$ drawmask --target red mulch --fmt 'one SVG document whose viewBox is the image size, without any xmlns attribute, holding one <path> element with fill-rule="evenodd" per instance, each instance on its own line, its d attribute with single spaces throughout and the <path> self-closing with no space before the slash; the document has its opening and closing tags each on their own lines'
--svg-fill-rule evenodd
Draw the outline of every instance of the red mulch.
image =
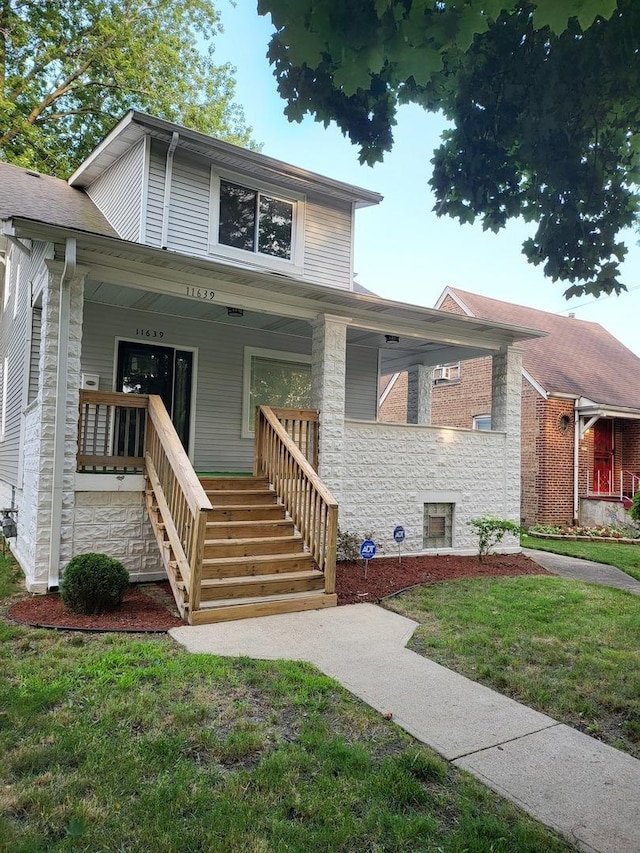
<svg viewBox="0 0 640 853">
<path fill-rule="evenodd" d="M 80 615 L 68 612 L 58 594 L 36 595 L 23 599 L 9 608 L 9 616 L 16 621 L 39 627 L 51 627 L 78 630 L 133 632 L 165 632 L 171 628 L 185 623 L 177 614 L 174 599 L 168 582 L 158 582 L 131 586 L 124 595 L 121 607 L 114 611 L 95 616 Z"/>
<path fill-rule="evenodd" d="M 365 579 L 364 563 L 338 563 L 336 585 L 339 605 L 366 602 L 377 602 L 388 595 L 418 584 L 439 582 L 471 577 L 512 576 L 535 574 L 548 574 L 543 568 L 522 554 L 509 555 L 492 555 L 479 562 L 478 557 L 460 556 L 432 556 L 404 557 L 400 564 L 397 558 L 378 558 L 370 561 Z M 135 632 L 164 632 L 173 627 L 184 624 L 177 614 L 172 593 L 168 582 L 133 585 L 125 594 L 121 608 L 115 611 L 97 616 L 83 616 L 67 612 L 58 594 L 36 595 L 25 598 L 9 608 L 9 616 L 16 621 L 39 627 L 48 627 L 72 630 Z"/>
<path fill-rule="evenodd" d="M 455 555 L 404 557 L 399 564 L 398 558 L 379 558 L 369 561 L 366 580 L 364 562 L 337 563 L 336 586 L 339 605 L 366 602 L 377 602 L 388 595 L 418 584 L 439 582 L 474 577 L 513 576 L 535 574 L 549 574 L 543 568 L 523 554 L 490 555 L 480 562 L 476 556 L 459 556 Z"/>
</svg>

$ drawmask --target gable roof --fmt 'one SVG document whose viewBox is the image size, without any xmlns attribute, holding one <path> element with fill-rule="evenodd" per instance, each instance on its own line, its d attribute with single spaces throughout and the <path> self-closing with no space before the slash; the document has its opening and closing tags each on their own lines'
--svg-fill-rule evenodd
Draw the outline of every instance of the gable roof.
<svg viewBox="0 0 640 853">
<path fill-rule="evenodd" d="M 467 315 L 493 321 L 523 325 L 546 331 L 547 337 L 520 342 L 518 346 L 524 350 L 523 367 L 547 393 L 585 397 L 601 406 L 640 409 L 640 359 L 599 324 L 501 301 L 455 288 L 447 288 L 437 303 L 441 304 L 446 295 L 450 295 Z"/>
<path fill-rule="evenodd" d="M 9 164 L 0 162 L 0 219 L 23 218 L 76 230 L 99 234 L 106 236 L 117 237 L 117 233 L 87 195 L 82 191 L 71 187 L 63 180 Z"/>
</svg>

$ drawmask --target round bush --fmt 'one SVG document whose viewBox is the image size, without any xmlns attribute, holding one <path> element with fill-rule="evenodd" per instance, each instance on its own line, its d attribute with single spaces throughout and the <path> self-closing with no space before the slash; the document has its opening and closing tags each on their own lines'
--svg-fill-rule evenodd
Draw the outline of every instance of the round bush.
<svg viewBox="0 0 640 853">
<path fill-rule="evenodd" d="M 95 615 L 115 609 L 121 604 L 122 596 L 129 584 L 128 572 L 121 562 L 104 554 L 96 553 L 89 553 L 75 556 L 66 567 L 60 586 L 60 595 L 66 607 L 73 612 L 89 615 Z"/>
</svg>

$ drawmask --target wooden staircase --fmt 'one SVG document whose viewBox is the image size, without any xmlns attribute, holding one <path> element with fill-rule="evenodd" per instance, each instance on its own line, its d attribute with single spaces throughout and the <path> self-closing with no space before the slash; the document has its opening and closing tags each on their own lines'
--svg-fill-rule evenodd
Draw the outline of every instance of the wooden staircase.
<svg viewBox="0 0 640 853">
<path fill-rule="evenodd" d="M 190 614 L 192 624 L 206 623 L 335 606 L 337 595 L 324 593 L 325 579 L 281 503 L 265 477 L 201 477 L 200 482 L 213 508 L 207 515 L 199 609 Z"/>
</svg>

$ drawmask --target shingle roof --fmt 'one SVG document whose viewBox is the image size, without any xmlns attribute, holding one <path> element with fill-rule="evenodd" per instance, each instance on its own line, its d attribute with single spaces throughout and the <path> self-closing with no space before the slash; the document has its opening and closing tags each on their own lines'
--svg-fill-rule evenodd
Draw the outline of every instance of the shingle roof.
<svg viewBox="0 0 640 853">
<path fill-rule="evenodd" d="M 70 187 L 65 181 L 5 163 L 0 163 L 0 219 L 15 218 L 31 219 L 39 222 L 108 236 L 117 237 L 117 233 L 87 195 L 81 190 Z"/>
<path fill-rule="evenodd" d="M 554 314 L 489 298 L 454 288 L 448 289 L 478 318 L 533 327 L 548 332 L 546 337 L 522 342 L 517 345 L 524 350 L 523 366 L 546 391 L 586 397 L 603 406 L 640 409 L 640 359 L 599 324 Z"/>
</svg>

